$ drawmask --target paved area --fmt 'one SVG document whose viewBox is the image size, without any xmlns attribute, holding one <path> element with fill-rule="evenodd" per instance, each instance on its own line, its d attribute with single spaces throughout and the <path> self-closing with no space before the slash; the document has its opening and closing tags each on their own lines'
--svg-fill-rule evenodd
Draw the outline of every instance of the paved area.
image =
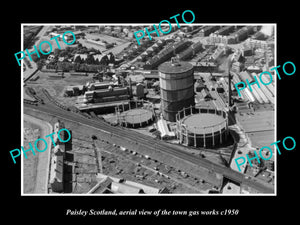
<svg viewBox="0 0 300 225">
<path fill-rule="evenodd" d="M 221 174 L 239 183 L 243 183 L 245 186 L 249 186 L 261 193 L 272 193 L 274 192 L 273 188 L 265 185 L 265 184 L 252 181 L 245 178 L 245 175 L 226 167 L 192 155 L 179 150 L 180 148 L 175 145 L 169 145 L 168 143 L 157 140 L 155 141 L 151 138 L 136 132 L 130 130 L 126 130 L 111 126 L 101 122 L 94 123 L 95 121 L 69 112 L 66 118 L 66 112 L 50 104 L 41 105 L 36 106 L 26 105 L 26 112 L 43 118 L 47 118 L 49 113 L 53 116 L 64 121 L 70 121 L 71 123 L 80 124 L 82 128 L 93 129 L 102 139 L 127 148 L 133 149 L 141 154 L 146 154 L 155 159 L 159 159 L 161 162 L 180 169 L 198 178 L 199 174 L 203 174 L 204 179 L 211 184 L 219 186 L 219 179 L 216 174 Z M 208 173 L 209 169 L 213 171 L 213 173 Z M 141 144 L 136 145 L 137 141 Z"/>
<path fill-rule="evenodd" d="M 248 113 L 243 113 L 237 114 L 237 119 L 245 132 L 248 135 L 251 146 L 256 148 L 260 148 L 264 146 L 268 146 L 275 141 L 275 133 L 274 131 L 275 127 L 275 123 L 274 119 L 275 119 L 274 111 L 262 111 L 258 112 Z"/>
<path fill-rule="evenodd" d="M 114 54 L 115 55 L 119 54 L 122 50 L 128 46 L 132 42 L 122 39 L 118 38 L 103 34 L 90 34 L 86 33 L 86 39 L 78 39 L 78 40 L 80 43 L 88 48 L 93 48 L 99 50 L 103 53 L 105 54 L 110 52 Z M 103 46 L 87 42 L 87 39 L 96 39 L 98 38 L 103 41 L 104 40 L 108 42 L 106 43 L 116 43 L 117 45 L 115 47 L 107 49 Z"/>
<path fill-rule="evenodd" d="M 244 132 L 239 126 L 235 124 L 236 125 L 229 126 L 230 129 L 234 131 L 239 135 L 240 139 L 237 145 L 237 150 L 236 150 L 231 162 L 230 167 L 231 169 L 244 173 L 244 171 L 246 167 L 246 163 L 240 166 L 241 171 L 239 171 L 239 170 L 236 164 L 235 159 L 241 157 L 245 157 L 246 159 L 246 154 L 248 154 L 249 150 L 253 149 L 249 143 L 249 141 Z"/>
<path fill-rule="evenodd" d="M 51 133 L 53 129 L 52 126 L 48 123 L 34 117 L 24 114 L 24 120 L 28 121 L 28 122 L 40 127 L 41 132 L 40 134 L 40 138 L 43 138 L 47 141 L 48 147 L 44 152 L 36 152 L 36 156 L 34 157 L 38 157 L 38 164 L 36 168 L 37 172 L 36 179 L 36 183 L 34 193 L 37 194 L 43 194 L 47 193 L 48 180 L 49 170 L 50 155 L 50 151 L 52 147 L 53 146 L 50 138 L 44 138 L 47 135 Z M 23 156 L 22 154 L 22 160 L 25 160 Z"/>
<path fill-rule="evenodd" d="M 252 145 L 252 141 L 253 141 L 245 131 L 242 127 L 242 129 L 236 124 L 228 127 L 234 131 L 238 134 L 240 138 L 238 143 L 237 144 L 237 149 L 234 154 L 234 155 L 230 164 L 230 168 L 236 171 L 243 173 L 247 172 L 245 171 L 247 163 L 240 165 L 240 167 L 241 171 L 240 172 L 238 168 L 235 161 L 236 158 L 242 157 L 246 158 L 246 154 L 250 152 L 256 151 L 258 156 L 260 154 L 259 153 L 256 148 Z M 244 190 L 244 187 L 232 187 L 235 185 L 231 183 L 228 184 L 230 187 L 228 191 L 228 187 L 224 186 L 223 193 L 232 193 L 232 192 L 237 190 L 238 188 L 241 192 L 239 193 L 248 194 L 248 190 Z M 247 176 L 247 179 L 255 180 L 257 182 L 262 182 L 261 179 L 258 179 L 252 176 Z M 263 153 L 264 157 L 266 157 L 267 156 Z M 241 163 L 242 160 L 237 161 Z M 274 130 L 273 132 L 272 130 L 273 134 L 274 136 Z M 224 192 L 224 190 L 226 191 L 228 192 Z"/>
<path fill-rule="evenodd" d="M 241 191 L 240 186 L 235 184 L 231 182 L 228 182 L 223 188 L 223 192 L 221 193 L 226 194 L 240 194 Z"/>
</svg>

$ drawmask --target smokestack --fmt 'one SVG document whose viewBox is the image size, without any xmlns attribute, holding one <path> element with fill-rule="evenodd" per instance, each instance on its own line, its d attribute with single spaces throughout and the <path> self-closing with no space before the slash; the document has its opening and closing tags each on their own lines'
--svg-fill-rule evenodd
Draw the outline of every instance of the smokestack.
<svg viewBox="0 0 300 225">
<path fill-rule="evenodd" d="M 132 84 L 130 76 L 129 78 L 129 86 L 130 98 L 132 98 L 133 93 L 132 88 Z"/>
<path fill-rule="evenodd" d="M 229 95 L 228 104 L 230 108 L 233 104 L 232 100 L 232 96 L 231 81 L 232 77 L 230 71 L 232 66 L 233 60 L 234 62 L 234 57 L 230 57 L 232 58 L 228 61 L 228 77 L 229 81 L 228 79 L 229 87 L 228 86 L 229 90 L 229 94 L 227 95 Z"/>
</svg>

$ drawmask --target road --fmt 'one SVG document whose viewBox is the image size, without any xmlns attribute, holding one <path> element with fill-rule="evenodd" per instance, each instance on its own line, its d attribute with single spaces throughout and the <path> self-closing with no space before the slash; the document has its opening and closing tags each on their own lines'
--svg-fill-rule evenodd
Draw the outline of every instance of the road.
<svg viewBox="0 0 300 225">
<path fill-rule="evenodd" d="M 53 27 L 51 26 L 43 26 L 43 27 L 36 36 L 35 38 L 38 39 L 37 41 L 41 39 L 41 37 L 43 37 L 48 30 L 49 29 Z M 32 44 L 32 48 L 28 50 L 30 51 L 29 52 L 33 51 L 34 49 Z"/>
<path fill-rule="evenodd" d="M 44 138 L 47 142 L 47 149 L 43 152 L 37 152 L 36 157 L 38 157 L 38 164 L 36 170 L 36 182 L 35 187 L 34 194 L 47 194 L 48 192 L 48 183 L 50 160 L 50 155 L 52 144 L 51 140 L 43 137 L 51 133 L 52 133 L 52 126 L 48 123 L 44 121 L 38 119 L 25 114 L 24 116 L 24 120 L 25 120 L 40 127 L 41 129 L 40 138 Z M 22 160 L 25 160 L 23 156 L 22 154 Z"/>
<path fill-rule="evenodd" d="M 32 68 L 29 68 L 26 64 L 25 62 L 24 65 L 26 66 L 26 70 L 23 73 L 23 78 L 24 80 L 28 79 L 31 75 L 37 71 L 37 66 L 35 62 L 31 61 L 30 60 L 30 65 L 31 63 Z M 35 38 L 38 40 L 40 40 L 41 37 L 44 36 L 47 30 L 53 26 L 43 26 L 43 27 L 36 36 Z M 33 46 L 34 46 L 33 44 L 31 49 L 28 49 L 29 52 L 33 52 L 34 50 Z M 29 60 L 28 56 L 26 56 L 28 60 Z M 25 49 L 22 50 L 25 52 Z"/>
<path fill-rule="evenodd" d="M 67 112 L 53 105 L 48 104 L 35 106 L 31 105 L 24 104 L 24 111 L 26 114 L 26 109 L 32 109 L 36 111 L 40 111 L 57 117 L 63 119 L 71 121 L 102 130 L 103 132 L 110 133 L 117 137 L 121 139 L 137 142 L 140 146 L 144 146 L 148 149 L 153 149 L 153 151 L 159 151 L 165 154 L 168 154 L 174 157 L 185 160 L 188 163 L 205 168 L 216 173 L 218 173 L 229 179 L 239 183 L 250 187 L 255 189 L 260 193 L 274 193 L 274 189 L 269 185 L 258 182 L 252 179 L 247 179 L 244 174 L 238 172 L 224 166 L 212 162 L 202 158 L 198 158 L 188 153 L 184 152 L 176 146 L 171 145 L 163 141 L 159 140 L 155 140 L 151 137 L 135 132 L 131 130 L 123 129 L 119 127 L 114 127 L 110 125 L 103 121 L 90 119 L 84 117 L 80 115 L 75 113 Z"/>
</svg>

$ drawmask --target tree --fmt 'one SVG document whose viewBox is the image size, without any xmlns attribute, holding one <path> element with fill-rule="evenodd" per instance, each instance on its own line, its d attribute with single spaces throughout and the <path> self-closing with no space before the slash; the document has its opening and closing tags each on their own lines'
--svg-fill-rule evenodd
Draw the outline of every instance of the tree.
<svg viewBox="0 0 300 225">
<path fill-rule="evenodd" d="M 63 70 L 64 72 L 69 71 L 73 69 L 73 65 L 71 63 L 67 62 L 59 62 L 57 63 L 57 67 L 59 70 Z"/>
<path fill-rule="evenodd" d="M 71 51 L 72 51 L 73 48 L 72 48 L 68 46 L 64 49 L 68 52 Z"/>
<path fill-rule="evenodd" d="M 100 61 L 100 63 L 104 65 L 108 65 L 108 60 L 109 62 L 107 55 L 105 55 L 105 57 L 104 55 Z"/>
<path fill-rule="evenodd" d="M 40 70 L 43 68 L 43 65 L 42 61 L 38 61 L 36 62 L 37 66 L 37 69 Z"/>
<path fill-rule="evenodd" d="M 115 63 L 115 58 L 112 52 L 109 53 L 110 57 L 109 63 Z"/>
<path fill-rule="evenodd" d="M 64 57 L 68 55 L 67 51 L 63 50 L 61 50 L 59 54 L 59 57 Z"/>
<path fill-rule="evenodd" d="M 95 64 L 95 60 L 93 56 L 92 55 L 88 55 L 85 62 L 88 64 Z"/>
<path fill-rule="evenodd" d="M 73 68 L 75 71 L 79 71 L 80 67 L 80 64 L 79 63 L 75 63 L 73 64 Z"/>
<path fill-rule="evenodd" d="M 100 62 L 98 58 L 96 58 L 95 63 L 95 65 L 100 65 Z"/>
<path fill-rule="evenodd" d="M 32 60 L 36 63 L 41 59 L 35 54 L 34 54 L 32 55 L 31 56 Z M 41 54 L 40 53 L 40 55 L 41 55 Z"/>
<path fill-rule="evenodd" d="M 81 64 L 82 62 L 82 60 L 80 56 L 78 54 L 74 61 L 76 63 Z"/>
<path fill-rule="evenodd" d="M 87 65 L 85 64 L 80 64 L 79 71 L 87 71 Z"/>
<path fill-rule="evenodd" d="M 258 167 L 262 170 L 263 170 L 267 167 L 266 166 L 264 162 L 263 159 L 260 158 L 260 164 L 259 162 Z"/>
<path fill-rule="evenodd" d="M 57 48 L 54 50 L 54 55 L 58 57 L 60 54 L 61 50 Z"/>
</svg>

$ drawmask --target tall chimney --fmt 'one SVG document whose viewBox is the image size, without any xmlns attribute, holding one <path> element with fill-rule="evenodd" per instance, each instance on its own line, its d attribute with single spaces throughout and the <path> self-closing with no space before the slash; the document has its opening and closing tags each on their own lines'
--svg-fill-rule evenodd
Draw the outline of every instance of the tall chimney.
<svg viewBox="0 0 300 225">
<path fill-rule="evenodd" d="M 233 60 L 234 58 L 232 57 L 228 62 L 228 82 L 229 88 L 228 86 L 229 92 L 229 97 L 228 102 L 230 108 L 233 104 L 232 99 L 232 97 L 231 81 L 232 77 L 230 71 L 232 66 Z"/>
</svg>

